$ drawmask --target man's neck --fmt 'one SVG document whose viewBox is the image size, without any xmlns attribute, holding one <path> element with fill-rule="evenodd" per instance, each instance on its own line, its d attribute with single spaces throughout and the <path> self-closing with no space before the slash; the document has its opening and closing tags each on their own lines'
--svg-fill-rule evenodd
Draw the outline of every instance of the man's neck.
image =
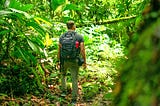
<svg viewBox="0 0 160 106">
<path fill-rule="evenodd" d="M 70 31 L 74 31 L 76 30 L 70 29 L 67 30 Z"/>
</svg>

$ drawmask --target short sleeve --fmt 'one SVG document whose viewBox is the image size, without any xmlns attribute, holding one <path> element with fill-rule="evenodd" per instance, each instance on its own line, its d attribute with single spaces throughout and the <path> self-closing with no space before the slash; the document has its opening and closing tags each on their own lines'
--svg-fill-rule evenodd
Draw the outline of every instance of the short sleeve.
<svg viewBox="0 0 160 106">
<path fill-rule="evenodd" d="M 65 35 L 63 34 L 62 34 L 59 39 L 59 43 L 62 44 L 62 37 Z"/>
<path fill-rule="evenodd" d="M 82 35 L 77 34 L 77 38 L 79 42 L 84 42 L 84 39 Z"/>
</svg>

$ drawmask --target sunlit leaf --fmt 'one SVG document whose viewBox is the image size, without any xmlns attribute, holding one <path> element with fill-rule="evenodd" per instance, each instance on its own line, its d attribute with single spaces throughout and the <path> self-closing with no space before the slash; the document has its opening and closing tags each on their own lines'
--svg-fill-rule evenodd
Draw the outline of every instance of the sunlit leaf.
<svg viewBox="0 0 160 106">
<path fill-rule="evenodd" d="M 14 12 L 22 14 L 27 18 L 30 19 L 31 17 L 29 14 L 23 11 L 12 8 L 8 8 Z"/>
<path fill-rule="evenodd" d="M 48 26 L 52 26 L 52 24 L 50 22 L 39 17 L 35 17 L 34 19 L 40 26 L 40 21 L 41 21 L 48 25 Z"/>
<path fill-rule="evenodd" d="M 51 6 L 54 12 L 61 4 L 62 6 L 63 2 L 64 4 L 66 0 L 51 0 Z"/>
<path fill-rule="evenodd" d="M 34 39 L 31 40 L 35 42 L 39 45 L 40 48 L 44 48 L 44 43 L 42 39 L 40 38 L 42 37 L 37 37 Z"/>
<path fill-rule="evenodd" d="M 27 26 L 31 26 L 33 28 L 42 35 L 45 35 L 45 31 L 44 30 L 40 25 L 33 21 L 28 23 L 27 22 Z"/>
<path fill-rule="evenodd" d="M 0 16 L 11 14 L 14 12 L 4 10 L 0 10 Z"/>
<path fill-rule="evenodd" d="M 40 53 L 40 51 L 37 45 L 36 45 L 31 41 L 27 39 L 27 41 L 29 45 L 32 49 L 34 51 L 38 53 Z"/>
<path fill-rule="evenodd" d="M 106 30 L 106 27 L 103 25 L 100 26 L 95 29 L 96 33 L 97 32 Z"/>
<path fill-rule="evenodd" d="M 45 42 L 44 40 L 44 45 L 48 47 L 49 46 L 52 44 L 52 39 L 49 38 L 49 34 L 47 33 L 46 32 Z"/>
<path fill-rule="evenodd" d="M 42 76 L 43 75 L 45 74 L 41 66 L 41 65 L 38 64 L 38 70 Z"/>
</svg>

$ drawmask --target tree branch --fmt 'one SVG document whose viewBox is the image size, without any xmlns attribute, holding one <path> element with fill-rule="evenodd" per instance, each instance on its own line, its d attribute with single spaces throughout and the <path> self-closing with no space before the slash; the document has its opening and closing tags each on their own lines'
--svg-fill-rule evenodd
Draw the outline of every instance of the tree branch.
<svg viewBox="0 0 160 106">
<path fill-rule="evenodd" d="M 101 25 L 110 24 L 123 21 L 136 18 L 136 16 L 131 16 L 129 17 L 125 17 L 114 19 L 109 20 L 105 20 L 102 22 L 89 22 L 82 24 L 77 24 L 76 27 L 79 28 L 77 27 L 87 26 L 85 27 L 89 26 L 94 25 L 92 24 L 97 25 Z"/>
</svg>

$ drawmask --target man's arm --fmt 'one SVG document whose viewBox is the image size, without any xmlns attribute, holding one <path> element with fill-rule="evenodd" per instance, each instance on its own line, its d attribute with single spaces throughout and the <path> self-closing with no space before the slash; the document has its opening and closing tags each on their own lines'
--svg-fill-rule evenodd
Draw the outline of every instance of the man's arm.
<svg viewBox="0 0 160 106">
<path fill-rule="evenodd" d="M 58 46 L 58 50 L 57 59 L 60 60 L 60 54 L 61 44 L 59 42 Z"/>
<path fill-rule="evenodd" d="M 80 50 L 82 57 L 84 60 L 84 66 L 86 69 L 86 56 L 85 49 L 84 42 L 81 42 L 80 45 Z"/>
<path fill-rule="evenodd" d="M 57 66 L 55 66 L 59 69 L 60 69 L 61 72 L 62 65 L 60 56 L 61 44 L 59 42 L 58 47 L 57 60 Z"/>
</svg>

